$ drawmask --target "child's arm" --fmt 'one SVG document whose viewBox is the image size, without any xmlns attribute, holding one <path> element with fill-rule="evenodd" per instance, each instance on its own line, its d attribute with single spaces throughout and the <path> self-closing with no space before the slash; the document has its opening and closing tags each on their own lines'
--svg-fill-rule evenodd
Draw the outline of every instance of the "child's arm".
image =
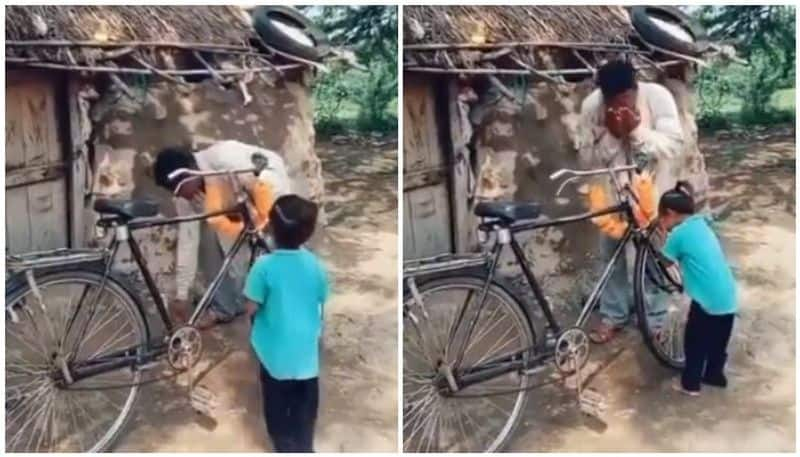
<svg viewBox="0 0 800 457">
<path fill-rule="evenodd" d="M 243 292 L 245 297 L 245 308 L 248 318 L 252 317 L 255 313 L 266 301 L 268 289 L 265 279 L 265 275 L 262 270 L 264 269 L 264 256 L 256 261 L 248 274 L 245 283 L 245 287 Z"/>
<path fill-rule="evenodd" d="M 257 312 L 258 308 L 262 305 L 258 303 L 248 299 L 245 302 L 245 312 L 246 316 L 248 319 L 250 318 Z"/>
</svg>

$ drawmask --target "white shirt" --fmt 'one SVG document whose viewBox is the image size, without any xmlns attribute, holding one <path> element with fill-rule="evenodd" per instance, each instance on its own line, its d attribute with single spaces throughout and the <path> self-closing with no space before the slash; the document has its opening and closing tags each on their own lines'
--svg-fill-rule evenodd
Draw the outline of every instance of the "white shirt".
<svg viewBox="0 0 800 457">
<path fill-rule="evenodd" d="M 664 86 L 654 83 L 638 82 L 637 107 L 641 117 L 641 123 L 630 135 L 631 156 L 642 153 L 654 159 L 654 180 L 660 194 L 676 185 L 680 163 L 677 159 L 683 154 L 684 136 L 676 103 L 671 93 Z M 579 161 L 582 167 L 595 168 L 626 165 L 627 161 L 625 143 L 610 133 L 605 125 L 605 108 L 601 91 L 597 89 L 584 99 L 581 109 L 581 118 L 578 129 L 578 143 Z M 618 174 L 622 184 L 628 180 L 626 174 Z"/>
<path fill-rule="evenodd" d="M 292 192 L 292 186 L 283 160 L 276 152 L 236 141 L 227 140 L 215 143 L 210 147 L 194 154 L 199 171 L 220 171 L 253 167 L 252 155 L 257 152 L 268 159 L 268 168 L 262 171 L 256 179 L 271 183 L 276 198 Z M 200 221 L 179 224 L 176 266 L 176 299 L 187 300 L 197 272 L 200 232 Z M 181 198 L 176 198 L 176 209 L 179 216 L 187 216 L 203 211 L 202 201 L 191 201 Z M 248 183 L 255 179 L 252 175 L 240 174 L 235 176 L 241 186 L 248 188 Z M 231 179 L 227 177 L 213 177 L 205 179 Z"/>
</svg>

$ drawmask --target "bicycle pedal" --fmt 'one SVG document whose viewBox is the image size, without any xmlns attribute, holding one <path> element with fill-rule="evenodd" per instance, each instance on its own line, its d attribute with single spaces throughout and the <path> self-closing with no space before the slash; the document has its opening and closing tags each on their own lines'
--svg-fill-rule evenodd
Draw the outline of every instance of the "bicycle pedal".
<svg viewBox="0 0 800 457">
<path fill-rule="evenodd" d="M 190 404 L 195 411 L 206 416 L 213 417 L 216 413 L 219 407 L 219 403 L 217 395 L 204 386 L 195 386 L 190 393 Z"/>
</svg>

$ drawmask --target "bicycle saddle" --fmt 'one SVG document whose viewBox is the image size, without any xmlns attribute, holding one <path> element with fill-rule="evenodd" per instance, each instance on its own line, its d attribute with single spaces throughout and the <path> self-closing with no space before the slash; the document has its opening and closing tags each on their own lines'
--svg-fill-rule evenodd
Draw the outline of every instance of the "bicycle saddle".
<svg viewBox="0 0 800 457">
<path fill-rule="evenodd" d="M 149 217 L 156 216 L 159 211 L 159 207 L 157 203 L 149 200 L 120 200 L 100 198 L 95 200 L 93 207 L 98 213 L 107 214 L 112 214 L 117 215 L 125 219 L 131 219 L 143 217 Z"/>
<path fill-rule="evenodd" d="M 497 218 L 504 220 L 506 222 L 513 222 L 519 220 L 538 218 L 541 213 L 541 208 L 539 204 L 526 202 L 482 202 L 477 204 L 474 210 L 475 215 L 480 217 Z"/>
</svg>

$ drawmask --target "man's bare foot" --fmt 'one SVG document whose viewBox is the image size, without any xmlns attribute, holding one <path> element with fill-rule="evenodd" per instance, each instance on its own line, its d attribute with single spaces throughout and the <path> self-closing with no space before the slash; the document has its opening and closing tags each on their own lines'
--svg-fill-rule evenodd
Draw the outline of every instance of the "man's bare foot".
<svg viewBox="0 0 800 457">
<path fill-rule="evenodd" d="M 604 321 L 601 321 L 590 331 L 589 336 L 590 340 L 596 344 L 604 344 L 612 340 L 621 329 L 622 327 L 614 325 Z"/>
</svg>

